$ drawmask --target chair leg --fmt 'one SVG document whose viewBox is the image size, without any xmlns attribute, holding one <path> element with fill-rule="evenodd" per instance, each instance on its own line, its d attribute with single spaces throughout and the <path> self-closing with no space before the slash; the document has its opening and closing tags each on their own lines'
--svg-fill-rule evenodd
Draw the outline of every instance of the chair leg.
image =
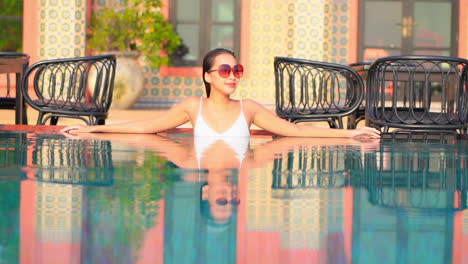
<svg viewBox="0 0 468 264">
<path fill-rule="evenodd" d="M 357 125 L 356 126 L 357 120 L 356 114 L 352 114 L 348 117 L 348 121 L 347 128 L 350 129 L 355 129 Z"/>
<path fill-rule="evenodd" d="M 22 120 L 23 122 L 21 123 L 26 125 L 28 124 L 27 115 L 27 110 L 26 106 L 23 106 L 23 110 L 24 108 L 22 115 L 23 115 Z"/>
<path fill-rule="evenodd" d="M 52 116 L 50 120 L 50 124 L 53 125 L 57 125 L 59 117 L 56 116 Z"/>
<path fill-rule="evenodd" d="M 339 127 L 337 128 L 343 129 L 344 128 L 343 121 L 341 117 L 339 117 L 338 120 L 338 125 Z"/>
<path fill-rule="evenodd" d="M 339 119 L 335 120 L 335 119 L 328 118 L 330 119 L 325 120 L 328 122 L 330 128 L 342 128 L 342 121 Z M 338 122 L 338 123 L 336 122 L 337 120 Z"/>
<path fill-rule="evenodd" d="M 39 111 L 38 118 L 36 124 L 37 125 L 44 125 L 43 121 L 44 113 L 45 112 Z"/>
</svg>

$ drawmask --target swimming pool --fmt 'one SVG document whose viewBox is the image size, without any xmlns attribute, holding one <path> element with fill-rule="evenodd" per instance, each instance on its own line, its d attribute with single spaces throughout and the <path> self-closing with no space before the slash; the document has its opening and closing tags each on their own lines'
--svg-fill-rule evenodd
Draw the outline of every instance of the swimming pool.
<svg viewBox="0 0 468 264">
<path fill-rule="evenodd" d="M 395 263 L 468 263 L 468 213 L 467 209 L 468 169 L 468 144 L 464 141 L 436 142 L 402 141 L 362 142 L 346 139 L 273 138 L 267 135 L 252 136 L 250 140 L 217 141 L 209 139 L 195 140 L 192 136 L 182 133 L 154 135 L 97 134 L 68 138 L 52 131 L 44 130 L 35 132 L 0 131 L 0 263 Z"/>
</svg>

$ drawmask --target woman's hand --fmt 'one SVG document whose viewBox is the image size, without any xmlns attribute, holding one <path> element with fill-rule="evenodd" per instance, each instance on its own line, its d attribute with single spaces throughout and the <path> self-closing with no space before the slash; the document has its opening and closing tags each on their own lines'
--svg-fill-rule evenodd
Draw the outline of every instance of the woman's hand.
<svg viewBox="0 0 468 264">
<path fill-rule="evenodd" d="M 377 139 L 381 138 L 381 132 L 378 130 L 374 128 L 368 127 L 367 127 L 356 128 L 358 129 L 347 130 L 351 132 L 351 137 L 354 138 L 364 138 Z"/>
<path fill-rule="evenodd" d="M 68 126 L 59 131 L 62 133 L 74 134 L 81 133 L 89 133 L 93 132 L 95 128 L 93 126 L 79 125 L 74 125 L 72 126 Z"/>
</svg>

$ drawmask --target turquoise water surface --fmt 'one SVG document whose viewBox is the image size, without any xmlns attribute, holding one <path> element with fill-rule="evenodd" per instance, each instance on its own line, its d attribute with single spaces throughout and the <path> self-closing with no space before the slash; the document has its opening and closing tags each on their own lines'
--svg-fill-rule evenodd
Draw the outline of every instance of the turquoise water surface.
<svg viewBox="0 0 468 264">
<path fill-rule="evenodd" d="M 363 142 L 346 139 L 315 139 L 255 137 L 248 139 L 197 139 L 185 134 L 159 135 L 92 134 L 78 137 L 50 134 L 0 131 L 0 263 L 294 263 L 468 263 L 468 213 L 467 209 L 468 169 L 468 145 L 466 141 L 430 142 L 383 140 L 379 142 Z"/>
</svg>

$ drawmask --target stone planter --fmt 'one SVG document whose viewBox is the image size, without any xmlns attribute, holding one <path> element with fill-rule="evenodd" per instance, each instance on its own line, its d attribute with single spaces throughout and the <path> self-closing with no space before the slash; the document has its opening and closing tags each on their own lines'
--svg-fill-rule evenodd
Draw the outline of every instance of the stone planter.
<svg viewBox="0 0 468 264">
<path fill-rule="evenodd" d="M 116 55 L 117 63 L 114 85 L 113 96 L 111 107 L 111 109 L 126 109 L 131 108 L 134 104 L 142 95 L 144 88 L 144 75 L 141 66 L 138 61 L 139 54 L 135 52 L 112 52 L 112 54 Z"/>
</svg>

